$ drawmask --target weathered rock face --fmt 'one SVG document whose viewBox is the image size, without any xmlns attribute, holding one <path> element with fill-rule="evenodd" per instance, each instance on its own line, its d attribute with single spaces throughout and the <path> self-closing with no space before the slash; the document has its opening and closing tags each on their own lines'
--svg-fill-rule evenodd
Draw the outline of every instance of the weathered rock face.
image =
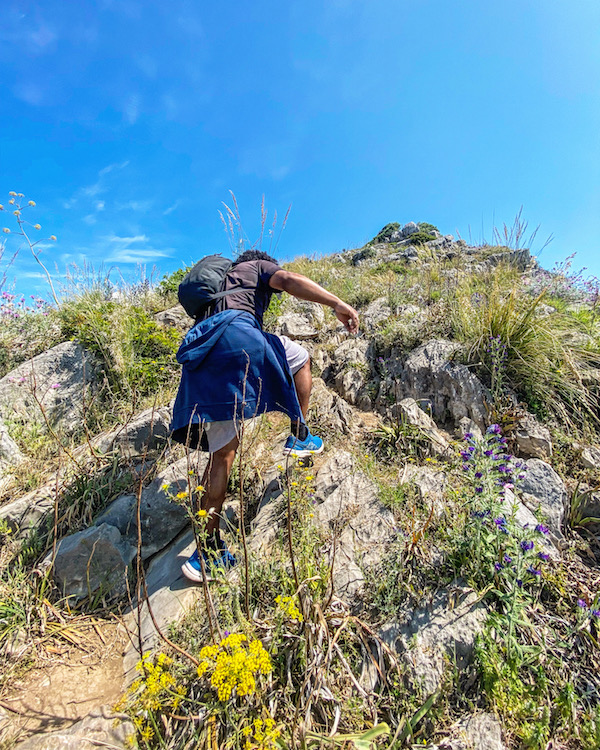
<svg viewBox="0 0 600 750">
<path fill-rule="evenodd" d="M 166 327 L 171 327 L 175 328 L 183 333 L 187 331 L 193 324 L 193 319 L 191 319 L 180 304 L 158 313 L 154 316 L 156 322 Z"/>
<path fill-rule="evenodd" d="M 526 457 L 547 458 L 552 456 L 553 445 L 549 430 L 538 422 L 533 415 L 527 413 L 520 419 L 515 431 L 515 437 L 518 448 L 519 455 Z"/>
<path fill-rule="evenodd" d="M 351 604 L 353 599 L 361 590 L 365 580 L 363 572 L 365 568 L 380 562 L 387 546 L 395 536 L 393 514 L 378 500 L 376 488 L 368 478 L 355 468 L 345 453 L 337 459 L 335 453 L 333 458 L 322 467 L 317 475 L 317 498 L 324 501 L 314 509 L 318 525 L 331 537 L 330 554 L 333 559 L 332 576 L 334 592 Z M 336 486 L 332 483 L 337 479 L 341 480 Z M 324 471 L 324 477 L 319 479 L 320 473 Z M 319 490 L 326 494 L 319 496 Z M 342 466 L 348 466 L 347 471 Z"/>
<path fill-rule="evenodd" d="M 314 339 L 318 337 L 320 331 L 323 327 L 325 320 L 325 315 L 322 306 L 312 302 L 297 300 L 293 300 L 293 310 L 282 314 L 278 321 L 278 332 L 293 339 L 303 340 Z"/>
<path fill-rule="evenodd" d="M 2 420 L 0 418 L 0 474 L 10 466 L 15 466 L 23 460 L 23 456 L 16 443 L 10 436 Z"/>
<path fill-rule="evenodd" d="M 130 458 L 141 455 L 148 451 L 159 449 L 165 445 L 169 432 L 171 413 L 169 407 L 160 407 L 156 409 L 149 409 L 137 415 L 128 423 L 97 437 L 93 442 L 94 447 L 104 454 L 116 449 L 122 458 Z"/>
<path fill-rule="evenodd" d="M 0 519 L 4 520 L 19 539 L 25 538 L 32 529 L 36 529 L 46 521 L 53 510 L 55 493 L 55 483 L 54 482 L 32 491 L 13 501 L 0 506 Z"/>
<path fill-rule="evenodd" d="M 550 465 L 539 459 L 532 458 L 526 462 L 527 468 L 524 478 L 519 486 L 522 492 L 525 504 L 533 510 L 540 508 L 547 519 L 548 525 L 554 538 L 559 539 L 563 538 L 561 526 L 568 497 L 563 481 Z"/>
<path fill-rule="evenodd" d="M 107 524 L 102 524 L 68 536 L 58 542 L 54 564 L 54 580 L 65 596 L 78 598 L 83 598 L 99 590 L 124 593 L 126 589 L 125 581 L 128 566 L 135 555 L 137 548 L 122 537 L 118 529 Z"/>
<path fill-rule="evenodd" d="M 94 358 L 75 342 L 65 342 L 54 347 L 21 365 L 0 380 L 0 416 L 5 418 L 13 416 L 29 420 L 34 419 L 44 425 L 44 420 L 38 404 L 40 402 L 50 424 L 69 434 L 77 432 L 81 427 L 85 404 L 96 385 L 97 365 Z"/>
<path fill-rule="evenodd" d="M 370 367 L 367 352 L 370 344 L 362 339 L 347 339 L 336 348 L 333 367 L 336 373 L 334 382 L 336 391 L 348 402 L 362 409 L 367 410 L 371 408 L 371 401 L 366 388 L 370 375 Z"/>
<path fill-rule="evenodd" d="M 582 449 L 581 460 L 582 464 L 585 468 L 600 469 L 600 447 L 596 446 L 587 446 Z"/>
<path fill-rule="evenodd" d="M 443 471 L 430 468 L 426 466 L 419 466 L 407 464 L 400 478 L 400 484 L 411 484 L 415 486 L 422 500 L 426 502 L 428 506 L 433 507 L 433 512 L 435 517 L 439 517 L 443 513 L 445 508 L 444 493 L 447 483 L 447 474 Z"/>
<path fill-rule="evenodd" d="M 457 424 L 464 417 L 469 417 L 481 428 L 485 428 L 486 420 L 485 400 L 488 392 L 478 379 L 466 366 L 449 361 L 459 347 L 453 343 L 441 340 L 432 340 L 414 350 L 404 363 L 398 381 L 398 388 L 403 397 L 411 397 L 418 401 L 426 399 L 431 402 L 432 414 L 437 423 L 444 423 L 451 419 Z"/>
<path fill-rule="evenodd" d="M 314 419 L 308 419 L 310 423 L 327 421 L 327 429 L 331 430 L 336 434 L 351 434 L 357 431 L 362 424 L 359 413 L 342 398 L 327 388 L 323 380 L 315 378 L 313 382 L 310 411 Z"/>
<path fill-rule="evenodd" d="M 426 695 L 433 693 L 440 686 L 448 659 L 463 669 L 472 657 L 476 636 L 481 630 L 487 617 L 486 609 L 475 592 L 463 586 L 456 585 L 447 591 L 438 595 L 429 607 L 414 610 L 404 622 L 393 621 L 384 626 L 379 634 L 382 640 L 399 655 L 409 671 L 409 679 L 415 689 Z M 365 688 L 374 690 L 379 676 L 374 665 L 365 663 L 362 681 Z M 460 602 L 454 603 L 458 596 Z"/>
<path fill-rule="evenodd" d="M 370 303 L 366 309 L 361 313 L 361 329 L 367 331 L 373 331 L 380 324 L 387 320 L 392 314 L 392 310 L 387 299 L 382 297 L 377 299 Z"/>
<path fill-rule="evenodd" d="M 437 427 L 435 423 L 418 405 L 414 399 L 407 397 L 391 408 L 393 418 L 399 417 L 407 424 L 417 427 L 430 442 L 433 451 L 440 456 L 451 456 L 451 447 L 446 437 Z"/>
<path fill-rule="evenodd" d="M 478 713 L 464 716 L 454 725 L 450 728 L 448 736 L 444 738 L 435 746 L 430 746 L 432 750 L 506 750 L 506 746 L 502 740 L 502 727 L 495 715 L 490 713 Z"/>
<path fill-rule="evenodd" d="M 188 459 L 184 457 L 167 468 L 142 492 L 140 507 L 142 542 L 142 558 L 146 559 L 165 547 L 181 532 L 188 522 L 188 517 L 183 506 L 172 501 L 169 497 L 188 490 Z M 137 544 L 136 497 L 132 495 L 124 495 L 113 502 L 96 520 L 95 526 L 107 524 L 116 528 L 125 540 L 135 548 Z M 201 475 L 207 460 L 206 454 L 195 456 L 198 463 L 196 473 Z"/>
<path fill-rule="evenodd" d="M 35 735 L 18 745 L 19 750 L 96 750 L 100 747 L 111 748 L 118 750 L 130 747 L 131 743 L 135 736 L 135 727 L 129 718 L 123 715 L 115 715 L 108 706 L 91 711 L 90 715 L 66 729 L 52 733 Z"/>
</svg>

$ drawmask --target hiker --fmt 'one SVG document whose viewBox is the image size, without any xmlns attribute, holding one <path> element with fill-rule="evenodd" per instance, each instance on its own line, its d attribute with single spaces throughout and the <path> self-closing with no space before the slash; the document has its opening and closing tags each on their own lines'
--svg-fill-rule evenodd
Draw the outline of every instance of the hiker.
<svg viewBox="0 0 600 750">
<path fill-rule="evenodd" d="M 200 509 L 208 513 L 205 530 L 200 541 L 207 574 L 215 567 L 227 569 L 235 564 L 235 559 L 220 536 L 219 521 L 229 476 L 239 444 L 241 422 L 273 409 L 286 413 L 291 421 L 291 433 L 284 446 L 283 454 L 301 457 L 323 451 L 323 439 L 311 434 L 305 422 L 312 384 L 309 355 L 306 349 L 287 337 L 267 333 L 262 330 L 263 317 L 273 293 L 286 292 L 295 297 L 329 306 L 351 334 L 358 331 L 359 319 L 356 310 L 305 276 L 282 269 L 274 258 L 261 251 L 249 250 L 240 255 L 227 270 L 218 300 L 204 308 L 181 345 L 176 358 L 183 365 L 181 381 L 173 410 L 173 438 L 193 449 L 198 448 L 210 452 L 209 460 L 201 482 L 204 489 L 200 501 Z M 199 554 L 197 549 L 181 568 L 185 576 L 194 582 L 203 580 Z"/>
</svg>

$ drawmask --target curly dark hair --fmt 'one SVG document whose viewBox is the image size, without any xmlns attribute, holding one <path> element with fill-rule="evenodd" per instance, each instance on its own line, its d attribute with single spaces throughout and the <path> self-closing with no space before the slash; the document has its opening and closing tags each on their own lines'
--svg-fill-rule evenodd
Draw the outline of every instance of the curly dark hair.
<svg viewBox="0 0 600 750">
<path fill-rule="evenodd" d="M 259 260 L 263 260 L 272 262 L 279 265 L 278 261 L 274 258 L 270 256 L 266 253 L 262 251 L 256 250 L 247 250 L 235 259 L 232 265 L 233 267 L 241 263 L 250 261 Z"/>
</svg>

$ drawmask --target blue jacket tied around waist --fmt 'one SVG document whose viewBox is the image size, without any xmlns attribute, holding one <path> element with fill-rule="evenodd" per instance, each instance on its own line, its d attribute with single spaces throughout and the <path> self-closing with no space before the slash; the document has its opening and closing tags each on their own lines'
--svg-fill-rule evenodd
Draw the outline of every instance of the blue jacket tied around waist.
<svg viewBox="0 0 600 750">
<path fill-rule="evenodd" d="M 174 439 L 183 442 L 189 441 L 191 447 L 197 447 L 199 426 L 204 422 L 249 419 L 268 411 L 283 411 L 294 421 L 304 421 L 282 342 L 277 336 L 263 332 L 257 320 L 249 313 L 236 310 L 225 310 L 198 323 L 190 329 L 177 353 L 177 360 L 183 367 L 180 385 L 175 401 L 171 426 Z M 195 430 L 190 430 L 190 425 L 196 425 Z"/>
</svg>

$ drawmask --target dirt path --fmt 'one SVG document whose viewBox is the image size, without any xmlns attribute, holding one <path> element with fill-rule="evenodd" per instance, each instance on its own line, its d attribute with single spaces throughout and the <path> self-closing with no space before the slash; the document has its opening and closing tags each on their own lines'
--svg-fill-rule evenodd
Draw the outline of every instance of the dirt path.
<svg viewBox="0 0 600 750">
<path fill-rule="evenodd" d="M 94 626 L 88 622 L 77 632 L 71 643 L 49 648 L 38 656 L 38 665 L 4 691 L 0 701 L 0 747 L 10 746 L 15 741 L 19 742 L 34 734 L 50 732 L 69 727 L 78 720 L 88 715 L 92 709 L 104 705 L 113 705 L 121 695 L 123 680 L 123 652 L 126 645 L 126 639 L 116 622 L 101 622 Z"/>
</svg>

